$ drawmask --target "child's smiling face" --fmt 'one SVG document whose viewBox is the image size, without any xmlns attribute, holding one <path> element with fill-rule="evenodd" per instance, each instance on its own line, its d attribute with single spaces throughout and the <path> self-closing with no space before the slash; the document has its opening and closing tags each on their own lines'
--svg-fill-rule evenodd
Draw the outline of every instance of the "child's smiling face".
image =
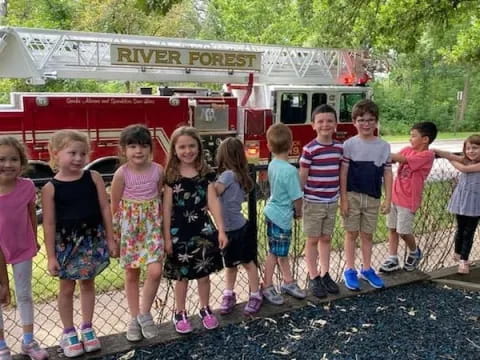
<svg viewBox="0 0 480 360">
<path fill-rule="evenodd" d="M 19 153 L 15 147 L 8 145 L 0 145 L 0 182 L 3 183 L 15 180 L 21 174 L 22 170 L 21 157 Z"/>
</svg>

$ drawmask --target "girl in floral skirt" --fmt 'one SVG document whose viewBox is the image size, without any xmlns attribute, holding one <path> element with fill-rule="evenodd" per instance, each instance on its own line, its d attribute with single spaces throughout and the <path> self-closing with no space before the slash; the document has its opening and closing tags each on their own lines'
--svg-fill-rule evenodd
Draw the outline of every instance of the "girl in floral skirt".
<svg viewBox="0 0 480 360">
<path fill-rule="evenodd" d="M 113 216 L 115 238 L 120 241 L 120 265 L 125 268 L 125 289 L 130 313 L 132 317 L 127 329 L 126 336 L 128 341 L 139 341 L 144 337 L 148 339 L 155 337 L 158 333 L 150 311 L 161 280 L 164 245 L 161 229 L 162 213 L 160 197 L 162 192 L 163 170 L 162 166 L 152 161 L 152 139 L 149 129 L 142 125 L 131 125 L 124 129 L 120 136 L 121 156 L 127 161 L 115 173 L 112 181 L 111 196 L 111 204 Z M 146 266 L 146 278 L 143 288 L 143 294 L 141 304 L 139 294 L 140 274 L 142 266 Z"/>
<path fill-rule="evenodd" d="M 166 184 L 164 194 L 164 227 L 165 247 L 168 255 L 165 262 L 165 274 L 167 278 L 175 280 L 175 301 L 176 309 L 173 320 L 177 333 L 188 333 L 192 331 L 192 326 L 187 316 L 186 309 L 186 299 L 189 280 L 197 279 L 200 304 L 200 315 L 203 326 L 207 329 L 215 329 L 218 325 L 218 321 L 209 307 L 210 287 L 209 274 L 219 270 L 223 267 L 220 249 L 224 248 L 227 242 L 227 238 L 224 230 L 219 201 L 214 187 L 215 175 L 205 162 L 200 138 L 196 130 L 191 127 L 182 127 L 175 130 L 172 135 L 168 162 L 166 168 Z M 209 216 L 209 210 L 214 217 L 218 230 L 216 230 Z"/>
</svg>

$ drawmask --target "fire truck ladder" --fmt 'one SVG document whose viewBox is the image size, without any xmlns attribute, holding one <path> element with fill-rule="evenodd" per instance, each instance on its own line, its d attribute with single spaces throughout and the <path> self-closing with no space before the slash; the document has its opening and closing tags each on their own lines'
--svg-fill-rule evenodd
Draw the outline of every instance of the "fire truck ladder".
<svg viewBox="0 0 480 360">
<path fill-rule="evenodd" d="M 368 60 L 368 55 L 363 51 L 322 48 L 309 48 L 285 46 L 259 45 L 255 44 L 183 39 L 128 35 L 26 28 L 0 27 L 0 78 L 25 78 L 30 84 L 44 84 L 46 79 L 77 79 L 120 80 L 166 82 L 170 81 L 191 82 L 247 83 L 249 74 L 253 72 L 255 83 L 274 85 L 290 84 L 295 85 L 329 85 L 342 84 L 342 76 L 364 71 L 364 65 Z M 261 63 L 258 71 L 235 69 L 168 67 L 141 65 L 122 65 L 112 64 L 111 55 L 111 45 L 182 49 L 194 49 L 202 51 L 223 51 L 261 54 Z"/>
</svg>

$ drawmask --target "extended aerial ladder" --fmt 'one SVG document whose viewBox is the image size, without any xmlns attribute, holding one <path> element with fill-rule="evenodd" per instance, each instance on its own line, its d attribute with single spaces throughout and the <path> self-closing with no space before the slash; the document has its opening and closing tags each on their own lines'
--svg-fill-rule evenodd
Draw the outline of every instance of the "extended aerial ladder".
<svg viewBox="0 0 480 360">
<path fill-rule="evenodd" d="M 26 28 L 0 27 L 0 78 L 25 78 L 30 84 L 43 84 L 48 79 L 81 79 L 165 82 L 173 81 L 186 82 L 248 83 L 252 73 L 255 84 L 281 85 L 285 84 L 298 85 L 345 85 L 347 80 L 353 86 L 363 77 L 370 62 L 367 52 L 362 51 L 325 48 L 310 48 L 286 46 L 260 45 L 256 44 L 129 35 Z"/>
</svg>

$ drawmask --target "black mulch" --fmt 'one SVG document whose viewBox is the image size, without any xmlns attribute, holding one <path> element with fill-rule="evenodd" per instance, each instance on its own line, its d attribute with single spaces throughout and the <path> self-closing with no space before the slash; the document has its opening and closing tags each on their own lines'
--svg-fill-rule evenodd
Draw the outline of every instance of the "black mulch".
<svg viewBox="0 0 480 360">
<path fill-rule="evenodd" d="M 123 359 L 190 359 L 194 360 L 239 359 L 348 359 L 356 360 L 365 359 L 429 359 L 433 360 L 450 359 L 480 360 L 480 293 L 443 288 L 427 283 L 418 283 L 336 301 L 328 304 L 308 305 L 303 309 L 270 318 L 264 318 L 235 325 L 229 325 L 221 329 L 199 335 L 187 336 L 180 341 L 140 349 L 124 354 L 118 354 L 103 358 L 104 360 Z"/>
</svg>

